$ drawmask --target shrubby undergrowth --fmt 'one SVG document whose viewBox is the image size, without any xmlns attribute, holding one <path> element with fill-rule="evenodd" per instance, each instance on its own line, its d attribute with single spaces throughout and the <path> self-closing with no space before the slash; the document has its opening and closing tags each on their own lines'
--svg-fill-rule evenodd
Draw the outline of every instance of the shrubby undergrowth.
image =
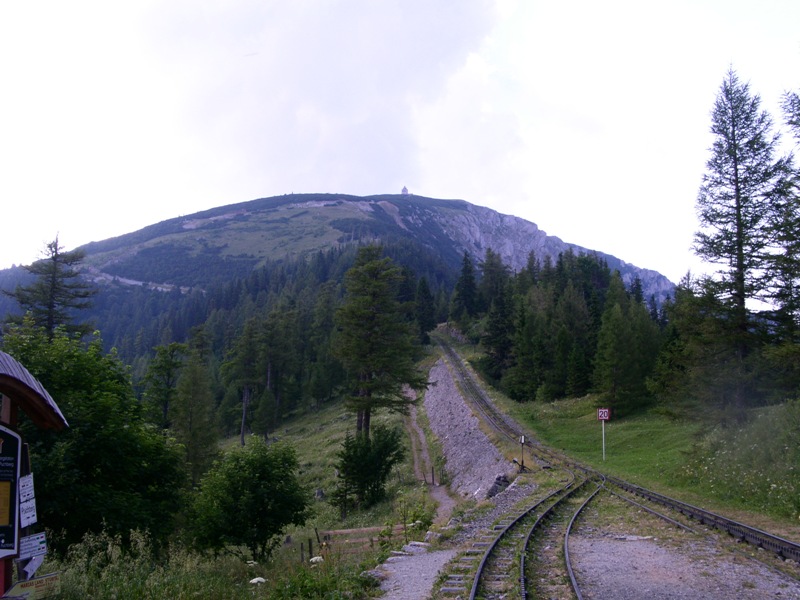
<svg viewBox="0 0 800 600">
<path fill-rule="evenodd" d="M 687 483 L 703 486 L 705 492 L 722 500 L 778 517 L 800 518 L 800 399 L 783 404 L 751 411 L 748 421 L 735 426 L 718 426 L 704 437 L 693 450 L 682 474 Z"/>
<path fill-rule="evenodd" d="M 260 598 L 281 599 L 364 599 L 369 597 L 375 582 L 360 575 L 368 567 L 356 560 L 332 556 L 321 564 L 311 567 L 285 556 L 278 557 L 267 565 L 249 563 L 233 556 L 213 557 L 192 551 L 179 544 L 172 544 L 168 550 L 157 551 L 147 533 L 131 532 L 129 544 L 124 544 L 120 537 L 105 533 L 87 534 L 81 542 L 72 546 L 64 558 L 47 560 L 41 572 L 60 572 L 62 585 L 58 600 L 82 600 L 86 598 L 123 600 L 212 599 L 224 598 L 231 600 Z M 258 576 L 264 578 L 264 583 L 249 583 Z"/>
</svg>

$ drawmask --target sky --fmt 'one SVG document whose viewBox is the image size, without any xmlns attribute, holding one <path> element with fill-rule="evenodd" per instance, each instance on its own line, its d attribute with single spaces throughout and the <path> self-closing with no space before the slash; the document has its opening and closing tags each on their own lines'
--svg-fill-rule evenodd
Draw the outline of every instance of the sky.
<svg viewBox="0 0 800 600">
<path fill-rule="evenodd" d="M 800 5 L 796 0 L 622 0 L 292 0 L 139 0 L 132 2 L 42 0 L 0 4 L 0 268 L 29 263 L 42 256 L 47 243 L 56 238 L 65 249 L 127 233 L 164 220 L 227 204 L 289 193 L 342 193 L 360 195 L 409 192 L 421 196 L 463 200 L 532 221 L 548 234 L 664 274 L 673 281 L 708 270 L 690 250 L 698 222 L 694 206 L 711 145 L 710 113 L 725 74 L 732 67 L 781 126 L 780 98 L 786 90 L 800 91 Z"/>
</svg>

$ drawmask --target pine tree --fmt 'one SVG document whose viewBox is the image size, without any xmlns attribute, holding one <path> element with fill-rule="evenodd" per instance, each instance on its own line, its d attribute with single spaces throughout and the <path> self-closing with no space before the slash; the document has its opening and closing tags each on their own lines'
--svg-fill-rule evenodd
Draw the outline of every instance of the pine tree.
<svg viewBox="0 0 800 600">
<path fill-rule="evenodd" d="M 456 283 L 452 298 L 450 314 L 450 317 L 462 326 L 468 323 L 478 313 L 478 293 L 474 265 L 469 254 L 465 251 L 463 257 L 460 275 Z"/>
<path fill-rule="evenodd" d="M 616 413 L 624 414 L 629 409 L 628 384 L 630 377 L 630 354 L 627 346 L 629 335 L 625 318 L 622 309 L 618 303 L 607 306 L 603 316 L 602 326 L 598 338 L 598 347 L 596 356 L 594 380 L 596 388 L 610 408 Z"/>
<path fill-rule="evenodd" d="M 498 296 L 506 294 L 506 288 L 510 277 L 508 267 L 504 265 L 499 254 L 495 252 L 490 248 L 487 248 L 481 270 L 482 275 L 480 283 L 478 287 L 479 303 L 479 307 L 483 310 L 487 310 L 491 307 L 492 303 Z"/>
<path fill-rule="evenodd" d="M 718 293 L 730 308 L 728 319 L 731 327 L 732 341 L 741 360 L 745 359 L 751 345 L 749 334 L 750 322 L 746 302 L 762 295 L 765 288 L 764 270 L 771 241 L 770 221 L 773 217 L 787 167 L 785 159 L 775 159 L 779 137 L 772 133 L 772 119 L 766 111 L 762 111 L 760 97 L 751 93 L 748 84 L 740 81 L 732 68 L 723 81 L 713 109 L 711 132 L 715 137 L 697 200 L 697 209 L 702 229 L 695 234 L 694 250 L 701 258 L 720 265 L 716 281 Z"/>
<path fill-rule="evenodd" d="M 3 292 L 16 300 L 24 311 L 31 314 L 34 324 L 45 329 L 51 340 L 57 327 L 63 326 L 68 333 L 81 336 L 91 332 L 91 325 L 73 325 L 75 311 L 85 309 L 91 306 L 91 297 L 97 293 L 95 289 L 81 278 L 81 273 L 78 267 L 85 257 L 85 253 L 80 250 L 66 252 L 56 239 L 46 244 L 45 257 L 24 268 L 37 279 L 29 286 L 17 286 L 13 292 Z"/>
<path fill-rule="evenodd" d="M 212 463 L 217 454 L 217 431 L 214 419 L 214 400 L 208 362 L 201 352 L 195 350 L 190 353 L 177 384 L 175 400 L 172 410 L 173 429 L 177 440 L 184 446 L 185 458 L 192 485 L 197 485 Z"/>
<path fill-rule="evenodd" d="M 336 313 L 338 332 L 335 347 L 337 355 L 346 369 L 350 393 L 346 401 L 357 417 L 357 434 L 369 438 L 371 416 L 374 411 L 383 408 L 396 412 L 405 413 L 412 402 L 405 393 L 405 388 L 422 389 L 426 385 L 425 380 L 415 367 L 416 337 L 412 322 L 408 322 L 397 298 L 397 288 L 401 278 L 400 271 L 389 258 L 381 258 L 381 248 L 374 246 L 360 247 L 354 266 L 345 275 L 346 295 L 344 303 Z"/>
<path fill-rule="evenodd" d="M 608 289 L 595 358 L 594 382 L 596 390 L 618 414 L 626 414 L 646 403 L 649 399 L 646 384 L 646 380 L 653 368 L 659 349 L 657 325 L 651 320 L 644 303 L 632 301 L 626 294 L 619 272 L 615 272 Z"/>
<path fill-rule="evenodd" d="M 800 141 L 800 95 L 795 92 L 785 92 L 782 105 L 787 124 L 797 140 Z"/>
<path fill-rule="evenodd" d="M 312 314 L 311 331 L 311 339 L 312 355 L 309 367 L 310 371 L 308 388 L 311 396 L 318 401 L 324 401 L 332 398 L 335 390 L 344 379 L 344 375 L 341 363 L 334 355 L 331 338 L 334 329 L 335 301 L 335 291 L 333 283 L 327 283 L 320 288 Z"/>
<path fill-rule="evenodd" d="M 187 347 L 183 344 L 173 342 L 164 346 L 155 347 L 155 355 L 148 365 L 147 372 L 144 379 L 145 389 L 144 402 L 149 411 L 149 419 L 161 428 L 166 429 L 170 427 L 170 409 L 176 393 L 176 388 Z"/>
<path fill-rule="evenodd" d="M 430 339 L 429 333 L 436 325 L 435 308 L 434 298 L 430 290 L 426 277 L 421 277 L 418 281 L 415 299 L 416 319 L 417 325 L 419 329 L 419 338 L 422 344 L 430 344 Z"/>
<path fill-rule="evenodd" d="M 245 446 L 245 434 L 249 426 L 250 405 L 257 387 L 262 380 L 258 360 L 259 353 L 258 340 L 258 320 L 252 317 L 246 324 L 241 334 L 236 339 L 228 358 L 222 365 L 222 372 L 224 380 L 242 394 L 241 405 L 240 444 Z"/>
<path fill-rule="evenodd" d="M 509 365 L 511 358 L 513 346 L 513 330 L 512 303 L 507 284 L 504 289 L 496 290 L 490 306 L 486 321 L 486 329 L 482 337 L 482 343 L 485 349 L 487 359 L 486 364 L 488 375 L 496 380 L 500 379 Z"/>
<path fill-rule="evenodd" d="M 800 340 L 800 170 L 788 158 L 787 165 L 792 174 L 785 179 L 783 188 L 778 196 L 777 209 L 773 214 L 772 229 L 775 248 L 770 257 L 767 272 L 769 287 L 767 297 L 775 306 L 774 321 L 778 343 L 797 344 Z M 784 96 L 783 109 L 786 121 L 797 142 L 800 142 L 800 97 L 797 93 L 787 92 Z"/>
</svg>

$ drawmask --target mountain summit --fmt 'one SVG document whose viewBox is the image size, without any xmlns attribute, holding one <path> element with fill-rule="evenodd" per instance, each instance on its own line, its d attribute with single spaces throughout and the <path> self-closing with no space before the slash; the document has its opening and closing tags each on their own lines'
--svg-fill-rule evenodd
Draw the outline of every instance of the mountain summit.
<svg viewBox="0 0 800 600">
<path fill-rule="evenodd" d="M 425 247 L 455 269 L 459 268 L 465 251 L 479 262 L 489 247 L 514 271 L 525 267 L 531 252 L 541 262 L 548 257 L 555 262 L 559 254 L 571 250 L 577 254 L 594 253 L 604 259 L 612 270 L 619 270 L 627 284 L 638 276 L 648 299 L 652 294 L 660 302 L 673 291 L 674 285 L 664 276 L 654 271 L 637 267 L 614 256 L 568 243 L 539 229 L 534 223 L 460 200 L 444 200 L 404 194 L 360 197 L 342 194 L 290 194 L 229 205 L 171 219 L 122 236 L 82 246 L 87 255 L 86 263 L 96 280 L 112 278 L 118 281 L 166 286 L 206 286 L 236 275 L 244 275 L 264 262 L 304 255 L 336 246 L 375 241 L 405 240 Z"/>
</svg>

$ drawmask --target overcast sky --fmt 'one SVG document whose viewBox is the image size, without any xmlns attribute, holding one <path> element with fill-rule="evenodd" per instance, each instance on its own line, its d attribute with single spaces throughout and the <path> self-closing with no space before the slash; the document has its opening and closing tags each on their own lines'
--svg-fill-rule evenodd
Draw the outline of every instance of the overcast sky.
<svg viewBox="0 0 800 600">
<path fill-rule="evenodd" d="M 292 192 L 399 193 L 404 185 L 415 195 L 460 199 L 532 221 L 549 234 L 660 272 L 676 282 L 689 270 L 703 270 L 689 248 L 698 225 L 694 203 L 710 148 L 710 112 L 726 71 L 731 65 L 781 125 L 780 96 L 786 90 L 800 90 L 800 3 L 796 0 L 599 1 L 481 0 L 265 0 L 95 1 L 0 2 L 0 268 L 33 262 L 56 235 L 66 249 L 126 233 L 166 219 L 222 205 Z"/>
</svg>

